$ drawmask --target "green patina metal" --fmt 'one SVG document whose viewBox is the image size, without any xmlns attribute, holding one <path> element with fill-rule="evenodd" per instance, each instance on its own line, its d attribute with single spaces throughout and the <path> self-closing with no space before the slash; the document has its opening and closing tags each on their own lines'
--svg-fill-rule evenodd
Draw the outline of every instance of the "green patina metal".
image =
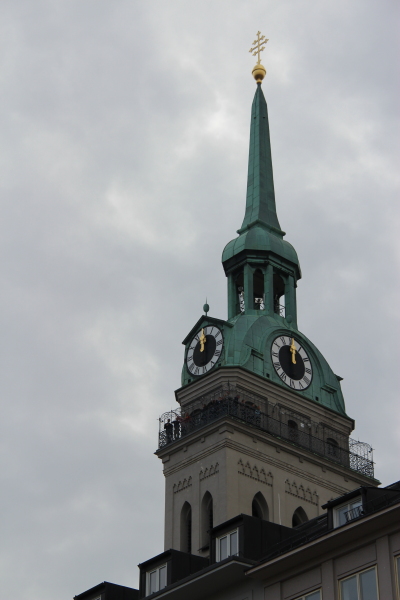
<svg viewBox="0 0 400 600">
<path fill-rule="evenodd" d="M 273 276 L 278 274 L 284 279 L 287 314 L 289 314 L 295 327 L 297 322 L 297 315 L 295 297 L 295 288 L 301 276 L 300 264 L 295 250 L 291 244 L 283 239 L 284 233 L 280 227 L 276 210 L 267 105 L 260 85 L 258 85 L 252 105 L 246 210 L 242 226 L 238 231 L 239 236 L 228 243 L 223 252 L 222 261 L 228 280 L 228 319 L 232 318 L 237 314 L 236 301 L 237 291 L 235 283 L 239 272 L 243 269 L 246 314 L 254 310 L 252 278 L 256 269 L 261 268 L 264 277 L 265 313 L 274 316 L 274 301 Z"/>
<path fill-rule="evenodd" d="M 203 315 L 185 339 L 186 352 L 194 335 L 203 327 L 214 324 L 223 329 L 224 348 L 220 361 L 214 368 L 225 367 L 241 367 L 269 381 L 286 388 L 274 369 L 271 358 L 272 342 L 280 335 L 293 336 L 307 351 L 313 366 L 313 377 L 311 385 L 306 389 L 296 393 L 309 401 L 316 402 L 342 415 L 346 415 L 344 401 L 340 385 L 340 378 L 336 376 L 323 356 L 310 340 L 297 329 L 296 291 L 297 281 L 302 277 L 296 250 L 282 238 L 286 234 L 281 230 L 276 211 L 267 105 L 260 85 L 258 84 L 252 106 L 247 196 L 245 216 L 237 237 L 228 243 L 223 252 L 222 262 L 228 281 L 228 320 L 224 321 Z M 182 385 L 190 384 L 196 381 L 184 365 L 182 373 Z M 284 298 L 285 307 L 282 314 L 277 313 L 276 299 Z M 262 304 L 257 304 L 256 296 L 261 294 L 262 290 Z M 237 300 L 241 289 L 241 302 Z"/>
<path fill-rule="evenodd" d="M 297 270 L 297 278 L 300 279 L 301 275 L 300 267 L 296 251 L 290 243 L 274 234 L 269 232 L 258 224 L 254 224 L 238 237 L 228 243 L 224 249 L 222 259 L 223 263 L 244 251 L 267 251 L 273 253 L 278 257 L 282 257 L 286 261 L 290 262 Z"/>
<path fill-rule="evenodd" d="M 245 216 L 239 233 L 243 232 L 254 224 L 258 224 L 283 237 L 284 233 L 280 227 L 276 211 L 271 151 L 267 104 L 260 83 L 256 91 L 252 105 L 250 139 L 246 208 Z"/>
</svg>

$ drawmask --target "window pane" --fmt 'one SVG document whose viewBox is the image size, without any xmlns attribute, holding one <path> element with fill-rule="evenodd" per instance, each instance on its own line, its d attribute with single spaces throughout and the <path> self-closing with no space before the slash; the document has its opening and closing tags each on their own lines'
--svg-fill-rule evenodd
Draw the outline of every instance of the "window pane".
<svg viewBox="0 0 400 600">
<path fill-rule="evenodd" d="M 228 556 L 228 539 L 225 535 L 225 537 L 219 539 L 220 545 L 220 560 L 223 560 L 227 558 Z"/>
<path fill-rule="evenodd" d="M 351 503 L 350 505 L 350 509 L 354 509 L 355 508 L 360 507 L 362 506 L 362 502 L 361 499 L 360 499 L 356 500 L 357 501 Z"/>
<path fill-rule="evenodd" d="M 230 536 L 230 555 L 237 555 L 238 553 L 238 534 L 237 532 L 233 532 Z"/>
<path fill-rule="evenodd" d="M 359 600 L 358 596 L 357 587 L 357 577 L 355 576 L 341 582 L 341 600 Z"/>
<path fill-rule="evenodd" d="M 157 580 L 156 575 L 157 577 L 157 573 L 158 572 L 154 571 L 150 573 L 149 580 L 149 594 L 156 592 L 157 590 L 156 586 Z"/>
<path fill-rule="evenodd" d="M 305 596 L 305 600 L 321 600 L 320 591 L 316 591 L 318 592 L 312 592 L 314 593 Z"/>
<path fill-rule="evenodd" d="M 159 590 L 163 589 L 167 585 L 166 576 L 167 567 L 165 566 L 164 566 L 159 569 Z"/>
<path fill-rule="evenodd" d="M 338 526 L 340 526 L 346 524 L 346 518 L 345 513 L 349 510 L 349 506 L 347 505 L 337 510 L 338 520 Z"/>
<path fill-rule="evenodd" d="M 378 600 L 376 580 L 376 574 L 375 569 L 371 569 L 360 574 L 360 586 L 361 600 Z"/>
</svg>

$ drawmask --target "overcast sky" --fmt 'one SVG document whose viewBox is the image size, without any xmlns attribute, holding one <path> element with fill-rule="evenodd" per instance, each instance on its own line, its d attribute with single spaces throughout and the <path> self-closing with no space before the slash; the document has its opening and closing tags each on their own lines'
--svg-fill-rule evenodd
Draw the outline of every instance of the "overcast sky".
<svg viewBox="0 0 400 600">
<path fill-rule="evenodd" d="M 356 420 L 355 436 L 375 447 L 376 475 L 385 485 L 399 479 L 399 281 L 399 114 L 398 55 L 399 3 L 395 0 L 203 0 L 199 3 L 179 0 L 2 0 L 0 9 L 1 149 L 1 434 L 1 599 L 67 600 L 102 581 L 137 586 L 137 564 L 163 551 L 164 480 L 160 461 L 153 454 L 157 447 L 158 415 L 174 406 L 183 358 L 182 340 L 200 316 L 207 296 L 213 317 L 226 318 L 226 282 L 220 260 L 222 251 L 241 224 L 244 214 L 251 101 L 256 87 L 250 73 L 255 61 L 248 51 L 258 29 L 269 38 L 263 61 L 268 71 L 263 87 L 269 109 L 277 207 L 280 224 L 299 254 L 303 275 L 298 288 L 298 326 L 319 348 L 342 381 L 348 414 Z"/>
</svg>

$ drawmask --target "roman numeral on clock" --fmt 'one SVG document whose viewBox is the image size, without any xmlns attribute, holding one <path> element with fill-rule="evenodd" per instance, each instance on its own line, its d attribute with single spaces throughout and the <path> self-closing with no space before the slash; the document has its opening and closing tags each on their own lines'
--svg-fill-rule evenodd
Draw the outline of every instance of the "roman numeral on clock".
<svg viewBox="0 0 400 600">
<path fill-rule="evenodd" d="M 290 335 L 280 335 L 273 340 L 270 352 L 270 359 L 276 373 L 285 384 L 293 390 L 298 391 L 305 390 L 311 383 L 313 375 L 313 366 L 305 348 L 295 339 L 290 331 Z M 296 348 L 295 353 L 292 347 L 293 341 Z M 297 360 L 293 361 L 294 357 Z"/>
<path fill-rule="evenodd" d="M 209 372 L 217 362 L 222 353 L 222 350 L 224 346 L 224 340 L 222 332 L 218 327 L 210 325 L 205 325 L 198 333 L 194 335 L 187 350 L 186 361 L 186 367 L 191 374 L 200 376 Z M 208 353 L 214 345 L 210 345 L 210 339 L 211 335 L 214 338 L 215 342 L 215 350 L 211 360 L 204 364 Z M 205 343 L 201 345 L 201 339 Z M 202 350 L 203 354 L 197 354 Z M 203 339 L 205 335 L 207 339 Z M 197 363 L 202 363 L 197 366 Z"/>
</svg>

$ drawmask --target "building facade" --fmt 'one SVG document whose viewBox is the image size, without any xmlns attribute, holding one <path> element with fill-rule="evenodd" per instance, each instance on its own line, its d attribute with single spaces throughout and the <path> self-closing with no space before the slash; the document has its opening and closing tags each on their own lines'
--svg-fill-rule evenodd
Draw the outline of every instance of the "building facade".
<svg viewBox="0 0 400 600">
<path fill-rule="evenodd" d="M 183 342 L 185 348 L 181 387 L 176 391 L 177 409 L 161 415 L 157 456 L 161 459 L 165 478 L 165 532 L 163 553 L 141 564 L 139 598 L 247 600 L 384 600 L 399 599 L 400 523 L 400 484 L 379 488 L 373 472 L 372 450 L 368 444 L 351 439 L 355 421 L 347 415 L 339 377 L 321 353 L 297 326 L 296 292 L 301 270 L 296 251 L 284 238 L 276 210 L 267 106 L 261 85 L 265 70 L 259 62 L 253 71 L 257 84 L 251 114 L 247 194 L 244 219 L 237 235 L 223 250 L 222 262 L 227 280 L 228 320 L 210 317 L 208 305 Z"/>
</svg>

